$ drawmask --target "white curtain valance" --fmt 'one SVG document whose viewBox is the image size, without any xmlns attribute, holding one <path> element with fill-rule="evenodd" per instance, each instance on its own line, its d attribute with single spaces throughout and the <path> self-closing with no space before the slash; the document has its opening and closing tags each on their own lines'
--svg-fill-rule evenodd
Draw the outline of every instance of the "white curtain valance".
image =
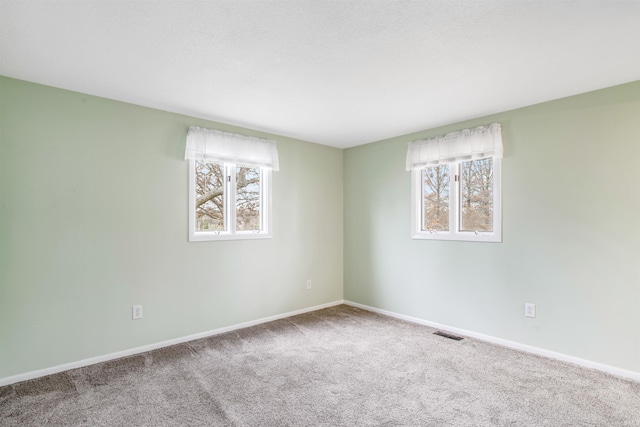
<svg viewBox="0 0 640 427">
<path fill-rule="evenodd" d="M 185 159 L 190 159 L 238 163 L 246 166 L 261 167 L 278 171 L 279 165 L 276 141 L 251 137 L 209 129 L 191 126 L 188 131 L 186 142 Z"/>
<path fill-rule="evenodd" d="M 501 126 L 498 122 L 487 126 L 482 126 L 471 129 L 467 129 L 428 139 L 410 142 L 406 159 L 406 170 L 419 169 L 429 166 L 486 158 L 503 158 L 503 148 L 501 134 Z"/>
</svg>

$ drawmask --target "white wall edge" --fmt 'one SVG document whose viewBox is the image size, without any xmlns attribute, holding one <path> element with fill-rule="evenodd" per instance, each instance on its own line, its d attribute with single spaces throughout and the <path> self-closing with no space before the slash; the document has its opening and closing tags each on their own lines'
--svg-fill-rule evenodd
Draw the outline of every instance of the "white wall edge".
<svg viewBox="0 0 640 427">
<path fill-rule="evenodd" d="M 212 336 L 277 320 L 344 304 L 344 300 L 338 300 L 332 302 L 258 319 L 216 329 L 164 341 L 130 349 L 68 363 L 44 369 L 38 370 L 3 378 L 0 378 L 0 386 L 4 386 L 66 371 L 112 360 L 182 343 Z"/>
<path fill-rule="evenodd" d="M 640 372 L 630 371 L 556 352 L 487 335 L 434 322 L 381 309 L 346 300 L 345 299 L 344 304 L 372 312 L 434 328 L 474 338 L 506 347 L 546 357 L 605 372 L 610 374 L 640 382 Z"/>
</svg>

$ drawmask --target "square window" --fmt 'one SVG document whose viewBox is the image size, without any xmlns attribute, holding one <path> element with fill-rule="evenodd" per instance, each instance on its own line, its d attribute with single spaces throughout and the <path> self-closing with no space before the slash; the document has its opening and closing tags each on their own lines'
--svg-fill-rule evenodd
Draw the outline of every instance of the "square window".
<svg viewBox="0 0 640 427">
<path fill-rule="evenodd" d="M 271 170 L 266 168 L 238 165 L 234 163 L 219 163 L 190 159 L 189 166 L 189 241 L 271 238 L 270 215 L 271 200 L 270 196 Z"/>
<path fill-rule="evenodd" d="M 501 242 L 501 183 L 500 178 L 501 158 L 484 158 L 467 161 L 460 161 L 412 170 L 412 235 L 414 239 L 451 240 L 497 242 Z"/>
</svg>

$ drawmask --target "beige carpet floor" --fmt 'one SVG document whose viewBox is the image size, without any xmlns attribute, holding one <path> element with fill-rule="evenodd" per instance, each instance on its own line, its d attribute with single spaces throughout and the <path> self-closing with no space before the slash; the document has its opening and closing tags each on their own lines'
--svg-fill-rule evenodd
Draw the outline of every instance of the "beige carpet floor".
<svg viewBox="0 0 640 427">
<path fill-rule="evenodd" d="M 65 372 L 0 388 L 0 426 L 384 426 L 640 426 L 640 383 L 467 338 L 456 341 L 434 335 L 432 329 L 343 305 L 121 359 Z"/>
</svg>

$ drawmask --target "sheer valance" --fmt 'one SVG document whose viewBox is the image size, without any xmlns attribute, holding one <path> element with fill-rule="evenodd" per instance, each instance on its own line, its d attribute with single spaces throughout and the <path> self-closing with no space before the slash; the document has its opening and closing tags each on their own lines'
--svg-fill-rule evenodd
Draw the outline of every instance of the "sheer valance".
<svg viewBox="0 0 640 427">
<path fill-rule="evenodd" d="M 251 137 L 209 129 L 191 126 L 188 131 L 186 142 L 185 159 L 191 159 L 235 163 L 247 166 L 261 167 L 278 171 L 279 165 L 276 141 Z"/>
<path fill-rule="evenodd" d="M 406 170 L 419 169 L 424 167 L 491 157 L 496 158 L 503 158 L 503 148 L 501 134 L 501 126 L 498 122 L 487 126 L 482 126 L 471 129 L 467 129 L 428 139 L 414 141 L 409 144 L 406 160 Z"/>
</svg>

